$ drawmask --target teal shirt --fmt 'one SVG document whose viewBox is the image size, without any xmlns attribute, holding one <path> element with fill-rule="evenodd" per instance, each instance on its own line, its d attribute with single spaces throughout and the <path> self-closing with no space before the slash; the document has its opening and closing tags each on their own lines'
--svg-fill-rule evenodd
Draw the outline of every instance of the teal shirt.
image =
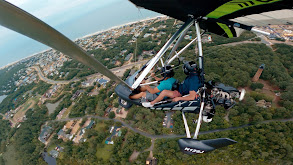
<svg viewBox="0 0 293 165">
<path fill-rule="evenodd" d="M 176 79 L 172 77 L 173 78 L 170 78 L 166 80 L 161 81 L 160 83 L 157 87 L 160 91 L 158 94 L 157 92 L 158 96 L 160 93 L 161 91 L 166 90 L 171 90 L 172 89 L 172 85 L 175 83 Z"/>
</svg>

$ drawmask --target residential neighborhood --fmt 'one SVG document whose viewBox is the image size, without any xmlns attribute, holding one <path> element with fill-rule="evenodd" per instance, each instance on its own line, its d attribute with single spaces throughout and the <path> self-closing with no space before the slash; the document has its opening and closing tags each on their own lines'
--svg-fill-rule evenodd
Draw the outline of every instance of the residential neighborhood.
<svg viewBox="0 0 293 165">
<path fill-rule="evenodd" d="M 0 133 L 2 142 L 0 147 L 7 148 L 8 153 L 15 152 L 19 148 L 32 151 L 31 155 L 35 156 L 36 162 L 43 162 L 49 160 L 59 164 L 154 164 L 177 164 L 187 157 L 181 153 L 177 142 L 179 138 L 185 138 L 185 130 L 181 111 L 171 110 L 154 110 L 134 105 L 128 108 L 121 103 L 121 98 L 115 92 L 116 82 L 95 70 L 60 52 L 53 49 L 49 49 L 22 60 L 6 68 L 1 75 L 12 72 L 7 85 L 0 85 L 0 96 L 4 96 L 0 102 L 1 128 Z M 239 38 L 228 39 L 206 32 L 202 37 L 203 46 L 209 48 L 203 54 L 207 54 L 205 63 L 207 72 L 206 81 L 213 81 L 226 83 L 238 89 L 245 88 L 247 92 L 244 100 L 226 111 L 222 106 L 217 106 L 214 122 L 208 123 L 202 123 L 203 133 L 200 138 L 211 139 L 219 136 L 229 138 L 233 137 L 241 142 L 228 148 L 223 148 L 219 153 L 233 152 L 242 158 L 240 164 L 251 159 L 257 164 L 275 153 L 280 157 L 289 159 L 290 144 L 279 144 L 278 138 L 289 141 L 291 126 L 285 122 L 292 120 L 291 78 L 292 74 L 291 61 L 291 48 L 279 44 L 269 47 L 263 44 L 259 36 L 249 33 Z M 158 17 L 124 25 L 76 39 L 74 42 L 94 59 L 98 61 L 124 81 L 143 67 L 151 58 L 155 56 L 162 46 L 183 23 L 166 16 Z M 293 25 L 275 26 L 258 27 L 272 33 L 270 42 L 292 42 Z M 196 38 L 192 26 L 182 37 L 187 44 Z M 194 53 L 199 53 L 196 45 L 187 49 L 185 60 L 194 59 Z M 194 129 L 198 114 L 192 113 L 186 115 L 187 122 Z M 182 74 L 181 61 L 178 66 L 179 70 L 173 77 L 183 83 L 187 75 Z M 277 147 L 267 152 L 261 149 L 266 148 L 265 144 L 257 140 L 262 138 Z M 246 138 L 253 134 L 259 134 L 259 139 Z M 275 126 L 282 130 L 280 136 L 275 130 Z M 226 154 L 219 165 L 228 159 Z M 0 150 L 0 159 L 2 154 L 7 150 Z M 276 161 L 272 164 L 287 164 Z M 270 122 L 280 122 L 277 124 L 269 125 Z M 242 153 L 240 148 L 245 148 L 245 152 Z M 160 77 L 161 72 L 155 73 Z M 242 144 L 254 144 L 249 146 Z M 252 153 L 256 158 L 252 158 Z M 198 163 L 197 159 L 193 161 Z"/>
</svg>

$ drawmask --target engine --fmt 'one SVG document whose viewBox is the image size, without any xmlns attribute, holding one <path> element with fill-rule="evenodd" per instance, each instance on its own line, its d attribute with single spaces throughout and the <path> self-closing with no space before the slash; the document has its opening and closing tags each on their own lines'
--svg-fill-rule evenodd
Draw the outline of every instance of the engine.
<svg viewBox="0 0 293 165">
<path fill-rule="evenodd" d="M 228 109 L 235 105 L 236 102 L 235 101 L 236 98 L 239 98 L 239 91 L 232 90 L 230 91 L 224 91 L 223 89 L 216 87 L 214 87 L 211 91 L 211 98 L 214 100 L 215 104 L 219 105 L 223 105 L 225 109 Z"/>
</svg>

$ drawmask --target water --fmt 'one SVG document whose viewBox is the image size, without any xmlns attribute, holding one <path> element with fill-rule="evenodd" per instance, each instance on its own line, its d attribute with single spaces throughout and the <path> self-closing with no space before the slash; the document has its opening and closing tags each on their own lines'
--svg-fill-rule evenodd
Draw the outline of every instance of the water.
<svg viewBox="0 0 293 165">
<path fill-rule="evenodd" d="M 126 0 L 121 1 L 117 1 L 106 6 L 96 8 L 87 13 L 80 11 L 88 9 L 86 8 L 82 8 L 74 12 L 76 13 L 81 12 L 82 15 L 74 15 L 70 13 L 65 16 L 72 15 L 72 18 L 68 18 L 68 20 L 62 19 L 59 24 L 51 20 L 45 21 L 50 25 L 51 25 L 70 39 L 74 40 L 77 38 L 99 31 L 105 30 L 115 26 L 121 25 L 127 23 L 157 16 L 161 14 L 142 9 L 138 9 L 132 4 Z M 33 54 L 50 48 L 29 38 L 14 32 L 13 36 L 5 37 L 5 42 L 0 42 L 0 67 L 4 66 Z M 93 3 L 87 5 L 94 5 Z"/>
<path fill-rule="evenodd" d="M 7 96 L 8 95 L 3 95 L 1 96 L 0 97 L 0 104 Z"/>
<path fill-rule="evenodd" d="M 48 165 L 56 165 L 57 164 L 56 159 L 50 156 L 47 152 L 43 152 L 42 155 L 43 158 L 46 163 L 48 163 Z"/>
</svg>

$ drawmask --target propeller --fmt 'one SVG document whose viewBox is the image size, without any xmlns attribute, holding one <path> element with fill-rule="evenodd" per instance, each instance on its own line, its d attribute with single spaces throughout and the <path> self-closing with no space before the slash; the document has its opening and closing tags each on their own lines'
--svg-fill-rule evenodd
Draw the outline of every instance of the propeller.
<svg viewBox="0 0 293 165">
<path fill-rule="evenodd" d="M 123 81 L 101 63 L 93 57 L 89 55 L 80 47 L 72 41 L 56 30 L 47 24 L 32 15 L 21 9 L 5 1 L 1 0 L 0 3 L 0 25 L 10 29 L 26 36 L 42 43 L 59 51 L 88 66 L 95 69 L 102 74 L 106 76 L 117 83 L 121 83 L 130 88 L 128 84 Z"/>
</svg>

